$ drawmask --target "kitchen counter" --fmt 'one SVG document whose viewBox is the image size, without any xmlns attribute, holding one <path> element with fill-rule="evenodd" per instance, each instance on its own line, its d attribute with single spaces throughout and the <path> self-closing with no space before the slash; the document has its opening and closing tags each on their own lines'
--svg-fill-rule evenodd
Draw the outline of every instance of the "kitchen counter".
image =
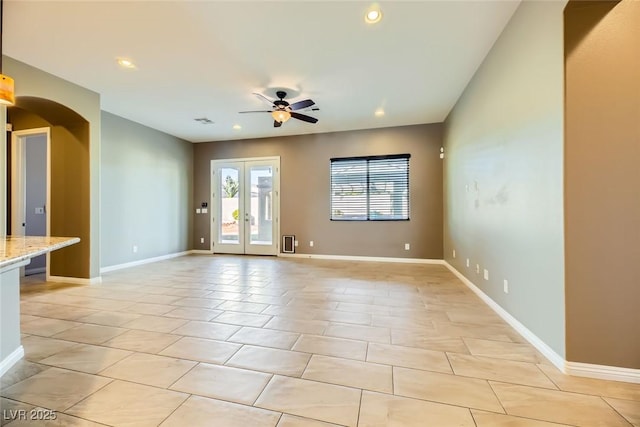
<svg viewBox="0 0 640 427">
<path fill-rule="evenodd" d="M 0 239 L 0 272 L 9 266 L 28 260 L 35 257 L 79 242 L 80 238 L 74 237 L 22 236 L 7 236 Z"/>
<path fill-rule="evenodd" d="M 0 237 L 0 376 L 4 373 L 23 357 L 24 353 L 20 338 L 20 268 L 29 264 L 32 258 L 79 242 L 80 238 L 74 237 L 17 236 Z"/>
</svg>

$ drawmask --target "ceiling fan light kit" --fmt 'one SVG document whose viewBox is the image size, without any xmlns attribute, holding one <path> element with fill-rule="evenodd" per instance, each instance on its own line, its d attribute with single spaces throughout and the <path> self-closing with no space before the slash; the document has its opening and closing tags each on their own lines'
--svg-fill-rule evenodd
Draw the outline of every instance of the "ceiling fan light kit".
<svg viewBox="0 0 640 427">
<path fill-rule="evenodd" d="M 253 94 L 272 105 L 272 110 L 252 111 L 242 111 L 239 113 L 270 113 L 274 121 L 274 127 L 280 127 L 292 117 L 309 123 L 317 123 L 318 119 L 295 111 L 311 107 L 316 103 L 310 99 L 298 101 L 291 104 L 283 99 L 288 95 L 283 91 L 277 91 L 276 95 L 279 99 L 274 101 L 259 93 L 255 93 Z M 316 107 L 312 110 L 318 110 Z"/>
<path fill-rule="evenodd" d="M 272 117 L 277 121 L 281 123 L 285 122 L 291 118 L 291 115 L 289 111 L 279 109 L 272 112 Z"/>
</svg>

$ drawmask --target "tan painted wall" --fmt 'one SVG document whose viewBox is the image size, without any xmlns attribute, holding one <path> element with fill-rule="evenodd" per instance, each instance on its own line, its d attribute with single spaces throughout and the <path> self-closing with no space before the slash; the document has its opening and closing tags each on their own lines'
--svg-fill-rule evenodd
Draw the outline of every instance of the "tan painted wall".
<svg viewBox="0 0 640 427">
<path fill-rule="evenodd" d="M 81 241 L 77 244 L 55 251 L 51 255 L 50 273 L 54 276 L 89 278 L 90 250 L 89 196 L 89 175 L 88 124 L 70 125 L 66 127 L 52 124 L 38 115 L 16 108 L 9 108 L 9 119 L 15 130 L 22 130 L 43 127 L 51 128 L 51 235 L 80 237 Z"/>
<path fill-rule="evenodd" d="M 563 2 L 523 1 L 460 98 L 445 123 L 446 158 L 445 163 L 445 259 L 562 357 L 565 353 L 564 306 L 562 157 L 563 153 Z M 509 293 L 502 292 L 505 278 L 509 284 Z M 483 278 L 483 269 L 489 271 L 489 281 Z M 476 265 L 480 265 L 480 274 L 476 273 Z"/>
<path fill-rule="evenodd" d="M 310 254 L 397 257 L 442 259 L 442 162 L 439 158 L 439 150 L 442 144 L 441 125 L 437 124 L 287 137 L 205 143 L 195 145 L 195 206 L 210 199 L 210 161 L 214 159 L 281 156 L 281 234 L 295 234 L 300 243 L 296 252 Z M 390 222 L 329 222 L 329 159 L 333 157 L 392 154 L 410 153 L 410 190 L 411 220 Z M 195 249 L 209 249 L 210 215 L 195 215 L 194 241 Z M 411 250 L 404 251 L 404 243 L 411 243 Z M 205 238 L 205 244 L 199 244 L 201 236 Z M 314 240 L 314 247 L 309 246 L 309 240 Z"/>
<path fill-rule="evenodd" d="M 100 232 L 99 228 L 100 214 L 100 98 L 99 94 L 9 57 L 3 56 L 4 73 L 15 79 L 16 97 L 31 97 L 47 99 L 67 107 L 77 113 L 89 123 L 88 134 L 89 144 L 82 148 L 76 147 L 72 148 L 72 152 L 77 155 L 76 160 L 82 159 L 83 164 L 74 166 L 81 169 L 83 178 L 82 187 L 88 193 L 75 196 L 82 198 L 81 227 L 89 227 L 89 238 L 84 240 L 89 249 L 86 265 L 82 265 L 82 278 L 99 277 L 100 259 Z M 4 156 L 0 153 L 0 163 Z M 80 262 L 85 263 L 84 258 Z"/>
<path fill-rule="evenodd" d="M 625 0 L 617 4 L 613 2 L 581 2 L 566 9 L 565 20 L 567 50 L 566 63 L 566 126 L 565 171 L 567 359 L 571 361 L 640 369 L 640 196 L 640 1 Z"/>
</svg>

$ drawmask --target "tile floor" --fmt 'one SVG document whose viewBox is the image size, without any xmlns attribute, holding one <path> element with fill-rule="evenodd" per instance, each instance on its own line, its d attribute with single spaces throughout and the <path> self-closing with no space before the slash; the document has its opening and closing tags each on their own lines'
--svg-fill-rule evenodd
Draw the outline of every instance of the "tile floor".
<svg viewBox="0 0 640 427">
<path fill-rule="evenodd" d="M 16 410 L 43 408 L 57 411 L 57 421 L 47 423 L 31 421 L 31 425 L 94 426 L 98 425 L 259 427 L 384 426 L 640 426 L 640 385 L 564 376 L 442 266 L 365 263 L 261 257 L 190 256 L 106 274 L 101 285 L 84 286 L 40 283 L 30 278 L 22 287 L 22 332 L 26 357 L 0 380 L 0 425 L 29 425 L 29 421 L 11 419 Z"/>
</svg>

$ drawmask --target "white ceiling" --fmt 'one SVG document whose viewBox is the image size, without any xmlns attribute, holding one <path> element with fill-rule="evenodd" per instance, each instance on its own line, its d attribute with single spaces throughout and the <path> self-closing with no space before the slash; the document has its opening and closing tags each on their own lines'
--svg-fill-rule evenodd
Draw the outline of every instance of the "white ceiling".
<svg viewBox="0 0 640 427">
<path fill-rule="evenodd" d="M 364 14 L 371 3 L 364 1 L 67 1 L 8 0 L 4 2 L 4 54 L 100 93 L 101 109 L 193 142 L 325 132 L 440 122 L 444 120 L 518 5 L 519 1 L 381 1 L 382 21 L 374 25 L 364 23 Z M 293 101 L 312 97 L 321 111 L 303 112 L 320 119 L 316 125 L 292 119 L 276 130 L 269 114 L 237 114 L 242 110 L 270 109 L 251 92 L 259 92 L 273 98 L 280 87 L 288 91 Z M 116 63 L 116 57 L 131 57 L 138 69 L 122 70 Z M 215 122 L 206 126 L 193 120 L 204 116 Z M 373 116 L 377 108 L 384 108 L 384 117 Z M 234 123 L 242 126 L 241 131 L 231 129 Z"/>
</svg>

